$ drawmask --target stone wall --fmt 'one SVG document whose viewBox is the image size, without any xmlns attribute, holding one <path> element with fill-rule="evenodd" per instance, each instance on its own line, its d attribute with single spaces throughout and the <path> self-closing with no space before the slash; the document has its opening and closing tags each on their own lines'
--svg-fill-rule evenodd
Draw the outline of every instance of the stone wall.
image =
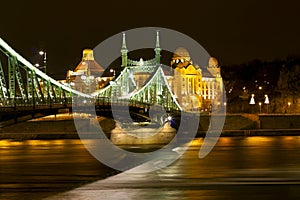
<svg viewBox="0 0 300 200">
<path fill-rule="evenodd" d="M 281 115 L 260 115 L 259 117 L 262 129 L 300 129 L 300 115 L 285 114 Z"/>
</svg>

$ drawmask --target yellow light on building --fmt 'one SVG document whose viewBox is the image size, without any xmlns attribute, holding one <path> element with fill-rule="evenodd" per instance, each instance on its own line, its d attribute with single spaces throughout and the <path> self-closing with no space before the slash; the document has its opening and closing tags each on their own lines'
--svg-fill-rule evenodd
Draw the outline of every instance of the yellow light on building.
<svg viewBox="0 0 300 200">
<path fill-rule="evenodd" d="M 206 75 L 211 75 L 203 78 L 202 70 L 197 64 L 193 65 L 192 61 L 189 54 L 187 50 L 181 47 L 175 51 L 175 52 L 173 57 L 171 61 L 171 66 L 174 70 L 174 76 L 173 80 L 172 89 L 173 93 L 177 96 L 179 104 L 183 106 L 185 109 L 190 111 L 192 110 L 209 109 L 212 105 L 219 106 L 223 104 L 223 99 L 221 98 L 222 90 L 222 80 L 220 76 L 220 67 L 218 66 L 218 62 L 216 58 L 210 58 L 207 68 Z"/>
</svg>

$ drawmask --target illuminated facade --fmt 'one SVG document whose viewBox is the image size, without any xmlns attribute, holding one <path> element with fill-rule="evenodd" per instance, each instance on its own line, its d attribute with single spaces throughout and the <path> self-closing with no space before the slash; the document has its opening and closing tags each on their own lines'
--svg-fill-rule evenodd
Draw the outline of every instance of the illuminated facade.
<svg viewBox="0 0 300 200">
<path fill-rule="evenodd" d="M 94 59 L 92 50 L 84 50 L 82 60 L 74 71 L 68 71 L 66 82 L 73 88 L 78 91 L 85 93 L 93 93 L 99 91 L 102 97 L 114 97 L 125 98 L 129 97 L 147 103 L 160 103 L 166 105 L 168 101 L 176 102 L 181 109 L 188 111 L 209 111 L 223 105 L 222 92 L 222 79 L 220 75 L 220 68 L 216 58 L 209 58 L 208 66 L 201 68 L 197 65 L 194 65 L 187 50 L 181 47 L 176 50 L 170 62 L 170 67 L 164 68 L 161 64 L 161 51 L 159 39 L 159 31 L 156 34 L 156 41 L 154 50 L 155 54 L 155 58 L 148 60 L 141 58 L 138 60 L 132 60 L 128 58 L 128 50 L 126 44 L 126 37 L 124 32 L 123 35 L 121 57 L 122 61 L 121 66 L 123 69 L 121 73 L 118 77 L 102 77 L 104 70 Z M 152 78 L 159 68 L 162 68 L 162 74 Z M 150 80 L 152 84 L 148 84 Z"/>
<path fill-rule="evenodd" d="M 208 66 L 202 70 L 198 65 L 194 65 L 187 50 L 183 48 L 178 48 L 175 52 L 170 64 L 171 68 L 164 70 L 164 74 L 168 82 L 169 86 L 177 101 L 183 109 L 188 111 L 205 110 L 207 111 L 218 106 L 224 105 L 222 95 L 223 88 L 222 79 L 220 73 L 220 68 L 217 59 L 211 57 L 208 63 Z M 122 56 L 122 67 L 130 69 L 131 73 L 131 77 L 130 78 L 134 84 L 137 90 L 141 89 L 146 83 L 151 74 L 158 65 L 160 65 L 161 50 L 159 42 L 159 34 L 157 31 L 156 37 L 155 58 L 145 61 L 142 58 L 138 61 L 130 60 L 127 55 L 128 51 L 126 45 L 125 33 L 123 36 L 123 40 L 121 52 Z"/>
<path fill-rule="evenodd" d="M 93 52 L 94 51 L 90 49 L 87 49 L 83 50 L 83 55 L 82 60 L 75 69 L 74 71 L 70 70 L 67 73 L 65 84 L 67 84 L 72 88 L 78 91 L 85 93 L 91 93 L 98 89 L 99 89 L 106 86 L 108 82 L 114 78 L 115 77 L 102 77 L 104 70 L 94 59 Z"/>
<path fill-rule="evenodd" d="M 212 57 L 209 59 L 208 66 L 201 69 L 198 65 L 194 65 L 187 50 L 181 47 L 175 51 L 175 52 L 171 61 L 171 67 L 174 71 L 173 76 L 169 77 L 172 86 L 172 90 L 176 96 L 181 106 L 186 110 L 200 110 L 198 109 L 210 110 L 213 105 L 214 107 L 223 105 L 222 90 L 222 79 L 220 73 L 220 68 L 217 59 Z"/>
<path fill-rule="evenodd" d="M 133 83 L 134 86 L 135 84 L 135 89 L 137 90 L 141 88 L 145 83 L 157 66 L 158 65 L 160 65 L 160 54 L 161 50 L 159 44 L 159 34 L 157 31 L 156 40 L 156 48 L 154 49 L 155 53 L 155 58 L 154 58 L 150 60 L 144 60 L 141 57 L 139 61 L 132 60 L 128 58 L 127 54 L 128 52 L 126 44 L 126 38 L 125 33 L 123 33 L 123 37 L 121 53 L 122 57 L 122 67 L 130 70 L 131 75 L 129 78 Z"/>
</svg>

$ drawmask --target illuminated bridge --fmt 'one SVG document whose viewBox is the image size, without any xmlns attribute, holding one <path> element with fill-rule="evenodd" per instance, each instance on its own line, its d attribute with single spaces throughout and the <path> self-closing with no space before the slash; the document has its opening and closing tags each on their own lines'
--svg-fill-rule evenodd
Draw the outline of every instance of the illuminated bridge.
<svg viewBox="0 0 300 200">
<path fill-rule="evenodd" d="M 113 113 L 114 117 L 118 117 L 115 115 L 120 115 L 118 118 L 123 118 L 121 114 L 128 113 L 128 106 L 132 118 L 138 121 L 143 120 L 151 121 L 149 118 L 149 111 L 154 111 L 151 113 L 156 113 L 159 115 L 150 117 L 159 120 L 163 112 L 172 113 L 172 115 L 178 115 L 182 110 L 181 106 L 178 103 L 175 96 L 172 92 L 164 75 L 161 65 L 155 65 L 149 70 L 151 74 L 147 79 L 145 84 L 139 88 L 137 88 L 137 84 L 133 78 L 133 72 L 139 71 L 130 67 L 126 67 L 116 79 L 115 81 L 111 81 L 109 85 L 101 90 L 94 93 L 91 95 L 95 98 L 97 114 L 105 111 L 109 113 L 113 108 L 116 112 Z"/>
<path fill-rule="evenodd" d="M 39 113 L 44 115 L 57 113 L 59 109 L 67 108 L 70 109 L 75 105 L 86 107 L 95 105 L 98 112 L 110 110 L 112 105 L 123 107 L 137 108 L 136 112 L 142 114 L 147 114 L 151 106 L 154 110 L 157 106 L 158 110 L 162 108 L 167 111 L 180 111 L 182 110 L 169 86 L 161 66 L 159 63 L 160 51 L 158 42 L 155 50 L 157 54 L 155 59 L 147 61 L 133 61 L 129 60 L 128 66 L 125 67 L 119 76 L 106 87 L 91 94 L 86 94 L 73 89 L 56 81 L 35 67 L 29 62 L 15 51 L 4 41 L 0 37 L 0 48 L 2 55 L 0 62 L 0 121 L 3 121 L 26 115 L 32 115 L 32 117 Z M 143 85 L 139 85 L 133 80 L 133 76 L 146 69 L 149 74 L 146 81 Z M 149 66 L 145 68 L 138 67 L 136 66 L 142 63 Z"/>
<path fill-rule="evenodd" d="M 124 32 L 121 51 L 122 61 L 122 70 L 119 76 L 114 81 L 110 81 L 109 85 L 102 89 L 96 91 L 91 94 L 95 99 L 96 107 L 101 108 L 109 102 L 110 102 L 110 109 L 114 109 L 119 112 L 114 114 L 122 113 L 122 109 L 126 109 L 129 107 L 131 114 L 134 113 L 136 118 L 137 113 L 149 117 L 149 111 L 153 111 L 161 114 L 167 112 L 175 114 L 179 113 L 183 110 L 172 90 L 166 76 L 161 63 L 160 64 L 161 50 L 159 40 L 159 31 L 156 35 L 155 58 L 148 60 L 143 60 L 142 58 L 138 61 L 128 59 L 125 34 Z"/>
<path fill-rule="evenodd" d="M 0 37 L 0 48 L 1 52 L 0 67 L 0 121 L 3 121 L 22 116 L 28 115 L 43 114 L 52 114 L 63 108 L 70 108 L 72 104 L 72 96 L 77 95 L 88 99 L 93 98 L 89 95 L 81 93 L 59 83 L 35 67 L 15 51 L 4 41 Z"/>
</svg>

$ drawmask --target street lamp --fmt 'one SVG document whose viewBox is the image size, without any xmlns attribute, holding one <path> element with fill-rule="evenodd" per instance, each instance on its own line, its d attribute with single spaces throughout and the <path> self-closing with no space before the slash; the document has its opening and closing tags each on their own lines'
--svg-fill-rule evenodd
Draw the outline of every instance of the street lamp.
<svg viewBox="0 0 300 200">
<path fill-rule="evenodd" d="M 291 102 L 288 102 L 288 111 L 290 114 L 290 110 Z"/>
<path fill-rule="evenodd" d="M 260 112 L 261 114 L 261 108 L 262 102 L 259 102 Z"/>
<path fill-rule="evenodd" d="M 266 93 L 265 95 L 265 99 L 264 104 L 268 105 L 267 106 L 267 114 L 268 112 L 268 106 L 270 102 L 269 101 L 268 95 Z"/>
<path fill-rule="evenodd" d="M 255 96 L 253 93 L 251 96 L 250 104 L 249 102 L 250 105 L 254 105 L 255 103 L 254 95 Z"/>
<path fill-rule="evenodd" d="M 46 70 L 47 66 L 47 56 L 46 51 L 39 51 L 39 53 L 42 57 L 43 55 L 43 61 L 44 67 L 43 65 L 44 69 L 44 73 L 47 74 Z"/>
<path fill-rule="evenodd" d="M 252 94 L 251 93 L 251 98 L 249 103 L 250 105 L 254 105 L 255 103 L 255 101 L 254 96 L 256 95 Z M 255 106 L 250 106 L 253 107 Z M 252 107 L 251 109 L 253 109 Z M 254 112 L 253 110 L 252 112 Z"/>
<path fill-rule="evenodd" d="M 110 69 L 110 72 L 113 73 L 114 78 L 115 76 L 115 70 L 114 69 Z"/>
</svg>

